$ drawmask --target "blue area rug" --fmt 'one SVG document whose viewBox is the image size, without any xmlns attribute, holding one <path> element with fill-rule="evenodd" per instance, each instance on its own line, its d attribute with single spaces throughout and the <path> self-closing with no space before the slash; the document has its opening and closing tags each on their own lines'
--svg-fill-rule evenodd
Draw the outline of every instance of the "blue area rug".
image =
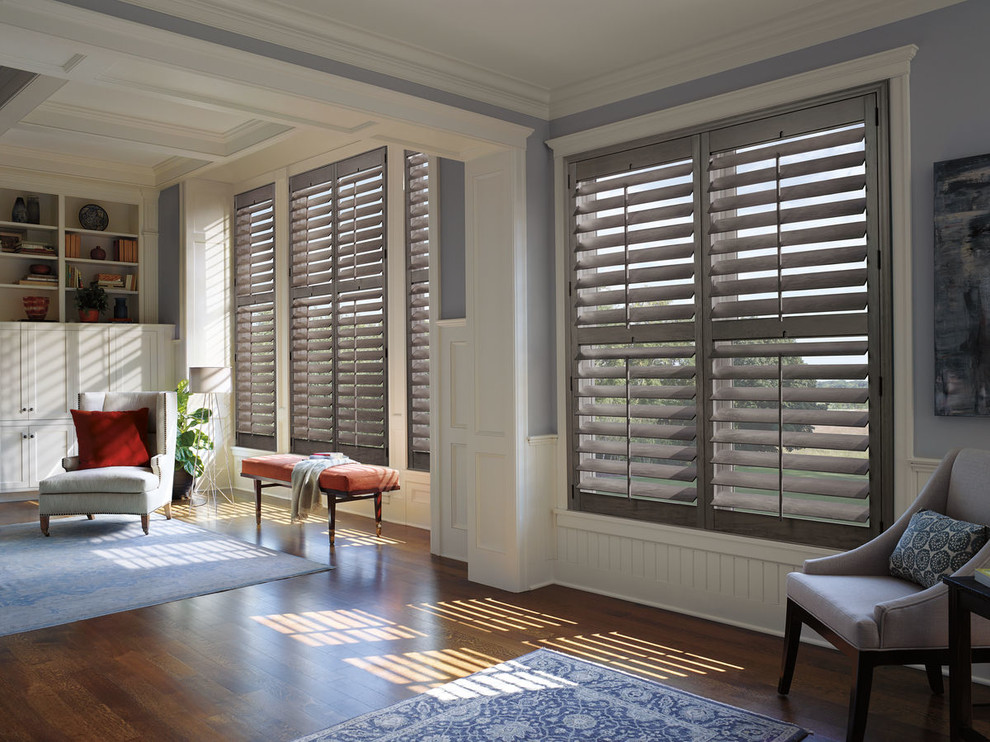
<svg viewBox="0 0 990 742">
<path fill-rule="evenodd" d="M 790 742 L 803 739 L 809 732 L 794 725 L 726 705 L 560 653 L 542 649 L 512 661 L 506 662 L 394 705 L 303 738 L 296 742 L 516 742 L 526 741 L 639 742 Z"/>
<path fill-rule="evenodd" d="M 0 636 L 166 602 L 329 569 L 326 565 L 274 551 L 173 519 L 153 519 L 147 537 L 142 531 L 138 516 L 101 515 L 91 522 L 85 519 L 52 519 L 49 538 L 43 536 L 37 523 L 0 526 Z"/>
</svg>

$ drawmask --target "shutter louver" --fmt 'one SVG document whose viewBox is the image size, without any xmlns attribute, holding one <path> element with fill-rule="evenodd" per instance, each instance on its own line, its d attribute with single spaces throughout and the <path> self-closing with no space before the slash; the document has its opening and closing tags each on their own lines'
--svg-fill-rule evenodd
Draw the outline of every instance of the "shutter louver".
<svg viewBox="0 0 990 742">
<path fill-rule="evenodd" d="M 384 150 L 373 151 L 290 179 L 291 237 L 291 318 L 290 322 L 292 425 L 292 451 L 305 454 L 331 449 L 341 451 L 364 463 L 383 464 L 387 462 L 385 300 L 385 171 Z"/>
<path fill-rule="evenodd" d="M 712 483 L 716 526 L 735 512 L 769 514 L 781 518 L 806 518 L 848 524 L 868 524 L 871 516 L 870 441 L 870 341 L 868 241 L 872 214 L 868 214 L 867 132 L 860 103 L 858 121 L 843 120 L 813 131 L 782 131 L 774 141 L 739 141 L 709 156 L 708 203 L 709 304 L 714 336 L 709 356 Z M 736 133 L 726 129 L 718 135 L 729 141 Z M 849 106 L 836 106 L 837 116 L 848 112 Z"/>
<path fill-rule="evenodd" d="M 234 368 L 236 445 L 265 450 L 275 450 L 275 327 L 274 184 L 235 196 L 234 233 L 235 355 Z"/>
<path fill-rule="evenodd" d="M 407 152 L 405 156 L 406 240 L 407 262 L 408 381 L 407 388 L 408 397 L 409 445 L 408 465 L 410 469 L 428 471 L 430 466 L 430 292 L 429 288 L 430 254 L 429 228 L 430 210 L 429 196 L 430 174 L 429 159 L 426 154 Z"/>
<path fill-rule="evenodd" d="M 679 508 L 698 504 L 695 338 L 694 213 L 693 163 L 689 151 L 678 145 L 646 164 L 609 173 L 578 174 L 573 194 L 572 319 L 572 484 L 587 508 L 635 508 L 637 502 Z"/>
</svg>

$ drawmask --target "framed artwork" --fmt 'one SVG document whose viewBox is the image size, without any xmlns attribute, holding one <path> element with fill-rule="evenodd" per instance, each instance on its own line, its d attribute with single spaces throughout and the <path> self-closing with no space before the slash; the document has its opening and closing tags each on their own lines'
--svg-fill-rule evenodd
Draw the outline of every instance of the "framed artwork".
<svg viewBox="0 0 990 742">
<path fill-rule="evenodd" d="M 977 156 L 936 163 L 934 167 L 934 222 L 935 414 L 942 416 L 990 416 L 990 153 Z"/>
</svg>

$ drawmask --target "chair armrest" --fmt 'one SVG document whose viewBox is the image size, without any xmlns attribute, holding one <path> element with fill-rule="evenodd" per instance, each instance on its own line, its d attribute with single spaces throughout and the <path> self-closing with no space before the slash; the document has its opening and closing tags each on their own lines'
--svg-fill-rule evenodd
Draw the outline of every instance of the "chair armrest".
<svg viewBox="0 0 990 742">
<path fill-rule="evenodd" d="M 834 575 L 878 575 L 889 574 L 889 559 L 907 524 L 907 519 L 902 525 L 899 519 L 892 527 L 867 543 L 849 551 L 821 558 L 806 560 L 804 564 L 804 574 Z"/>
<path fill-rule="evenodd" d="M 66 472 L 75 470 L 79 468 L 79 456 L 63 457 L 60 463 Z"/>
<path fill-rule="evenodd" d="M 160 482 L 162 478 L 162 466 L 169 457 L 165 454 L 161 454 L 150 457 L 150 466 L 153 472 L 158 478 Z"/>
</svg>

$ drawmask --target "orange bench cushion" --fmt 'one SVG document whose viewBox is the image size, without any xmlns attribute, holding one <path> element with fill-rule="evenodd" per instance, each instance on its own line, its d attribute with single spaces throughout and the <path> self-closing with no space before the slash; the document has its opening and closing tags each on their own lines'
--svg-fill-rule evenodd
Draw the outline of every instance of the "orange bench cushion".
<svg viewBox="0 0 990 742">
<path fill-rule="evenodd" d="M 354 463 L 338 465 L 327 468 L 320 475 L 319 484 L 322 490 L 350 494 L 360 494 L 391 491 L 399 488 L 399 471 L 386 467 Z M 292 470 L 297 463 L 307 457 L 293 454 L 277 454 L 242 459 L 241 475 L 250 476 L 291 483 Z"/>
</svg>

